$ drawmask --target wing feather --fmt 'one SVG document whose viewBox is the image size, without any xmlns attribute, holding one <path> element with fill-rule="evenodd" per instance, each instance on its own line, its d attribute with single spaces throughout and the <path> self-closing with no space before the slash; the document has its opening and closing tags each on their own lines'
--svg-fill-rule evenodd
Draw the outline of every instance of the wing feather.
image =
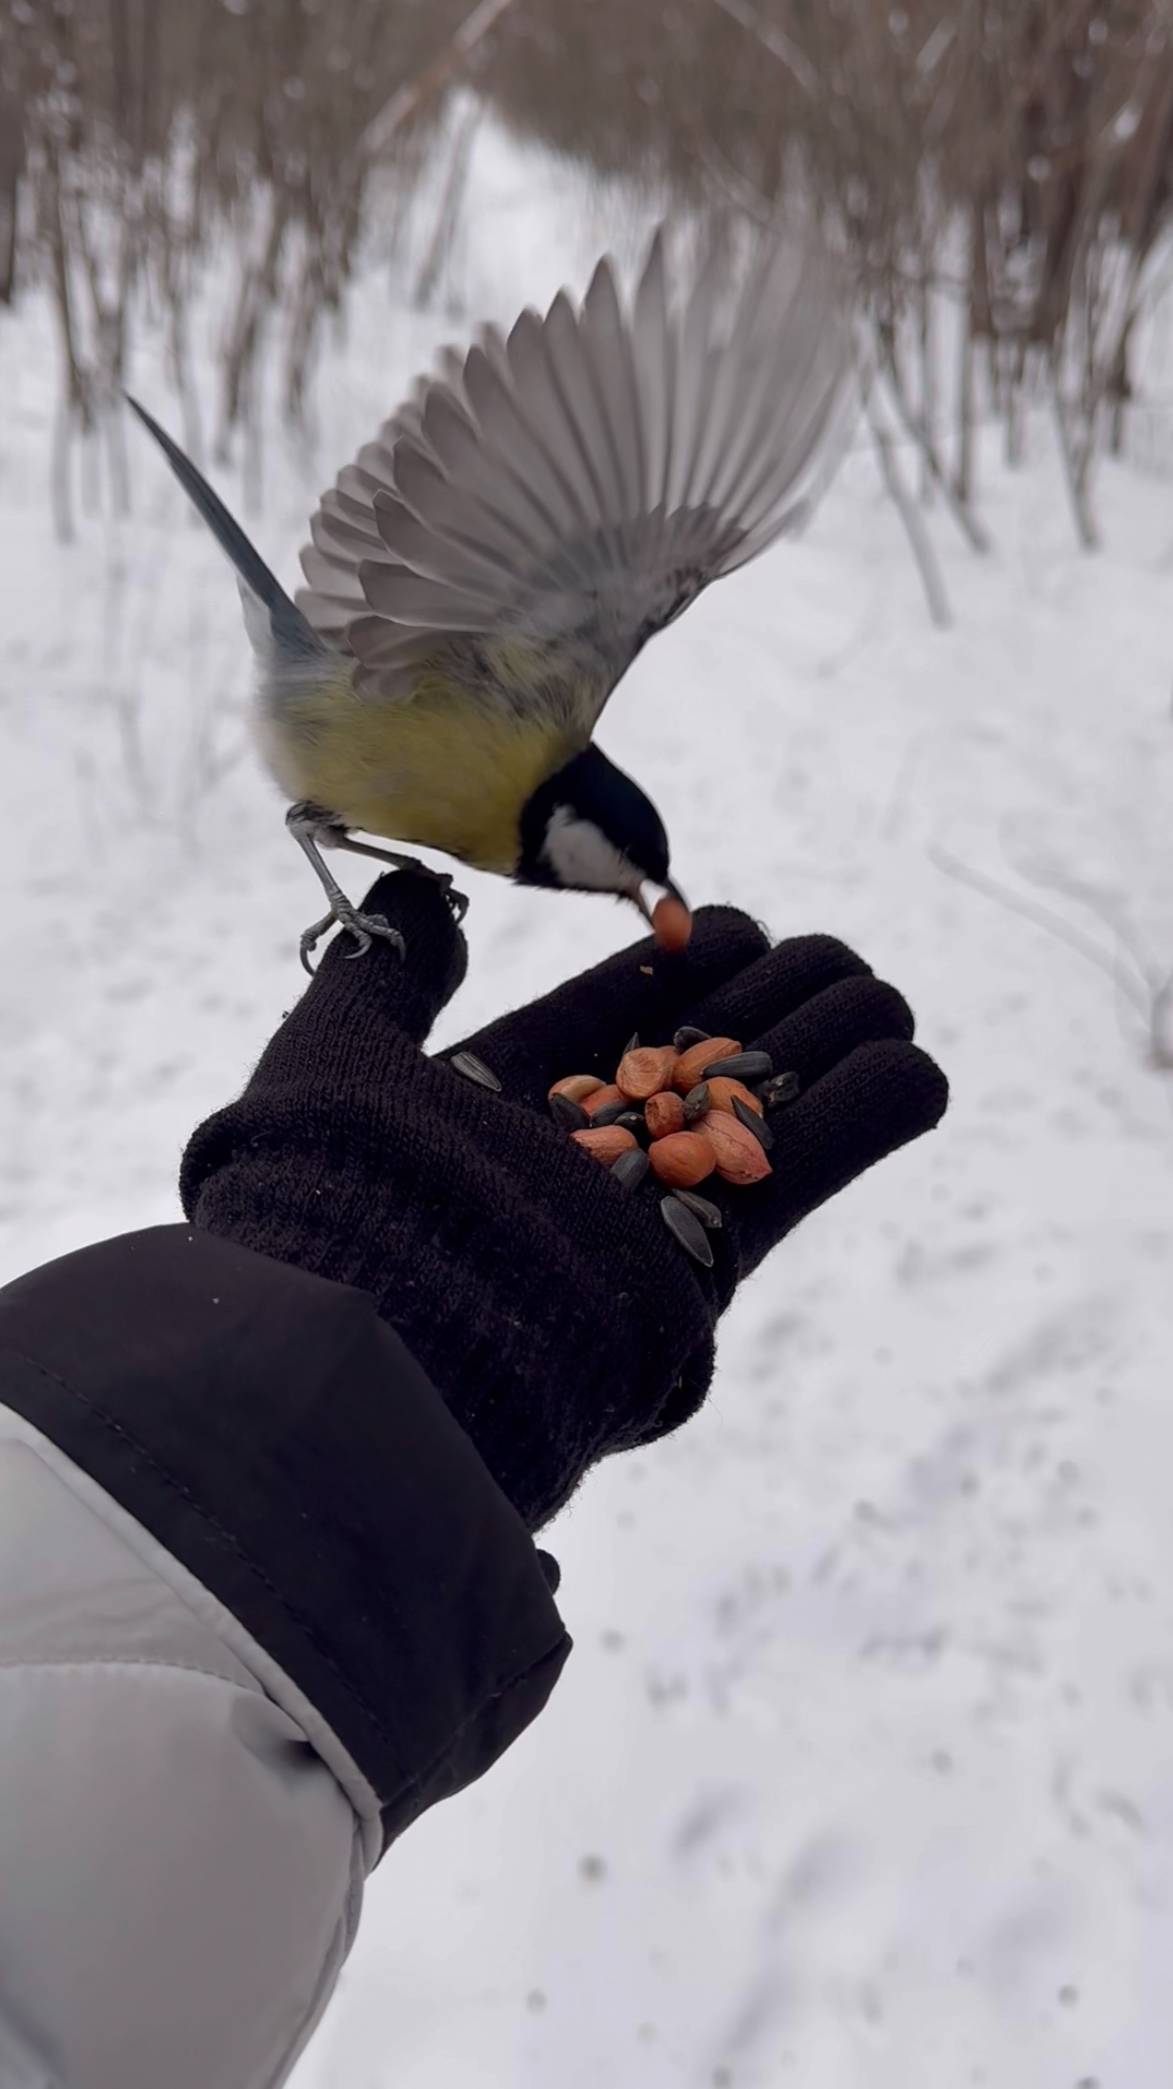
<svg viewBox="0 0 1173 2089">
<path fill-rule="evenodd" d="M 538 557 L 550 533 L 520 499 L 511 499 L 508 486 L 498 485 L 491 492 L 455 484 L 440 464 L 410 441 L 403 441 L 396 454 L 396 492 L 400 503 L 422 522 L 430 517 L 435 528 L 454 539 L 480 545 L 487 552 L 495 552 L 511 570 L 516 566 L 519 544 Z M 380 532 L 386 542 L 385 524 L 380 521 Z"/>
<path fill-rule="evenodd" d="M 323 556 L 351 564 L 360 559 L 379 555 L 380 539 L 376 525 L 376 510 L 371 508 L 369 522 L 361 526 L 339 515 L 319 510 L 311 521 L 311 538 L 313 544 Z M 376 503 L 380 496 L 375 494 Z"/>
<path fill-rule="evenodd" d="M 505 371 L 478 345 L 470 352 L 465 368 L 465 389 L 476 418 L 485 471 L 494 479 L 514 513 L 530 514 L 541 527 L 543 543 L 563 536 L 572 528 L 575 506 L 573 486 L 554 451 L 542 441 L 540 433 L 523 410 Z"/>
<path fill-rule="evenodd" d="M 583 358 L 604 443 L 610 461 L 615 515 L 621 524 L 637 521 L 642 510 L 641 432 L 633 389 L 628 329 L 620 305 L 611 261 L 605 257 L 597 266 L 584 299 L 579 328 Z"/>
<path fill-rule="evenodd" d="M 516 574 L 507 557 L 495 549 L 490 539 L 479 542 L 440 524 L 433 507 L 428 522 L 395 495 L 379 493 L 375 504 L 382 545 L 391 553 L 393 563 L 403 565 L 420 574 L 461 589 L 494 593 L 515 584 Z"/>
<path fill-rule="evenodd" d="M 511 331 L 506 343 L 510 386 L 515 402 L 522 403 L 530 430 L 558 490 L 561 525 L 569 536 L 589 530 L 596 511 L 591 484 L 580 461 L 576 442 L 568 440 L 562 404 L 551 374 L 546 326 L 537 313 L 529 309 L 521 315 Z"/>
<path fill-rule="evenodd" d="M 487 326 L 467 352 L 443 350 L 436 375 L 422 380 L 321 499 L 302 560 L 307 587 L 296 599 L 311 626 L 354 657 L 357 685 L 368 698 L 408 698 L 424 663 L 441 659 L 488 703 L 546 703 L 560 681 L 585 736 L 614 686 L 646 640 L 710 583 L 765 550 L 803 512 L 846 394 L 851 337 L 842 286 L 825 259 L 798 266 L 788 245 L 767 234 L 737 271 L 735 238 L 721 225 L 710 235 L 690 276 L 674 277 L 665 228 L 656 231 L 629 305 L 623 302 L 611 259 L 600 261 L 580 306 L 560 291 L 543 316 L 527 309 L 507 334 Z M 522 640 L 546 663 L 527 693 L 493 682 L 491 663 L 507 640 Z"/>
<path fill-rule="evenodd" d="M 492 590 L 477 593 L 459 590 L 447 580 L 438 580 L 391 562 L 366 562 L 358 568 L 367 604 L 378 613 L 391 618 L 395 624 L 428 628 L 438 633 L 450 630 L 484 631 L 496 614 L 496 601 Z"/>
<path fill-rule="evenodd" d="M 542 352 L 552 395 L 561 410 L 563 425 L 557 455 L 574 459 L 580 485 L 586 498 L 588 522 L 613 518 L 618 497 L 611 473 L 612 461 L 607 452 L 602 422 L 592 390 L 579 319 L 566 293 L 560 291 L 550 306 L 541 335 Z"/>
</svg>

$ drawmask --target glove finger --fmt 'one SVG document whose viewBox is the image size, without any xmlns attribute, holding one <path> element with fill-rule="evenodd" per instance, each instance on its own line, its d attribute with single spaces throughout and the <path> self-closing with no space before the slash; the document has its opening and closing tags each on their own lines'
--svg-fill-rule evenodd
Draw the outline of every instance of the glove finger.
<svg viewBox="0 0 1173 2089">
<path fill-rule="evenodd" d="M 932 1059 L 912 1043 L 896 1036 L 860 1044 L 839 1060 L 797 1100 L 772 1118 L 776 1135 L 772 1177 L 753 1189 L 731 1192 L 725 1201 L 729 1220 L 735 1232 L 739 1275 L 746 1275 L 802 1219 L 881 1159 L 935 1127 L 948 1102 L 948 1081 Z"/>
<path fill-rule="evenodd" d="M 611 1079 L 625 1043 L 635 1031 L 648 1043 L 668 1042 L 690 1008 L 756 960 L 767 947 L 763 930 L 739 909 L 712 906 L 697 910 L 691 942 L 685 951 L 667 956 L 647 937 L 512 1014 L 499 1019 L 454 1049 L 470 1050 L 491 1068 L 510 1097 L 540 1105 L 554 1079 L 582 1071 Z"/>
<path fill-rule="evenodd" d="M 776 1073 L 795 1071 L 805 1089 L 859 1045 L 888 1038 L 911 1041 L 915 1027 L 912 1011 L 896 989 L 867 972 L 844 978 L 814 995 L 769 1029 L 752 1039 L 752 1048 L 769 1052 Z"/>
<path fill-rule="evenodd" d="M 378 935 L 363 953 L 350 933 L 337 931 L 322 955 L 313 981 L 299 1007 L 316 1022 L 326 1016 L 332 1022 L 368 1022 L 376 1015 L 420 1043 L 426 1037 L 436 1017 L 464 980 L 468 961 L 468 948 L 438 881 L 410 872 L 383 874 L 365 895 L 361 912 L 381 917 L 404 938 L 405 955 Z"/>
<path fill-rule="evenodd" d="M 820 934 L 786 939 L 713 990 L 692 1009 L 686 1019 L 713 1034 L 732 1036 L 747 1044 L 775 1026 L 792 1011 L 842 979 L 859 975 L 870 976 L 870 968 L 847 946 L 834 937 Z"/>
</svg>

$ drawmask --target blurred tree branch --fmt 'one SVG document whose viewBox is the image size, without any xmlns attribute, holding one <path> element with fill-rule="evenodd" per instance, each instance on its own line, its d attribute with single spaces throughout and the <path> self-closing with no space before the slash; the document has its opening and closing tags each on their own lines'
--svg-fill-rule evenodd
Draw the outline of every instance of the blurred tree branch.
<svg viewBox="0 0 1173 2089">
<path fill-rule="evenodd" d="M 1095 473 L 1104 448 L 1126 444 L 1139 317 L 1156 281 L 1173 219 L 1173 10 L 1165 0 L 781 0 L 589 0 L 230 0 L 0 0 L 0 309 L 32 281 L 45 284 L 56 307 L 66 411 L 62 455 L 120 384 L 139 311 L 163 312 L 186 424 L 199 434 L 184 345 L 193 295 L 216 257 L 230 254 L 235 283 L 221 350 L 221 443 L 241 424 L 259 358 L 279 344 L 286 412 L 303 417 L 321 326 L 341 305 L 375 214 L 385 240 L 412 200 L 456 83 L 469 83 L 510 127 L 629 185 L 707 214 L 719 193 L 753 214 L 793 213 L 848 258 L 898 416 L 920 445 L 920 497 L 940 500 L 979 545 L 975 428 L 990 415 L 1002 419 L 1009 462 L 1022 457 L 1027 409 L 1050 405 L 1081 542 L 1096 542 Z M 417 272 L 419 294 L 429 294 L 459 210 L 472 121 L 450 149 L 432 251 Z M 958 358 L 944 371 L 946 298 L 960 294 Z"/>
</svg>

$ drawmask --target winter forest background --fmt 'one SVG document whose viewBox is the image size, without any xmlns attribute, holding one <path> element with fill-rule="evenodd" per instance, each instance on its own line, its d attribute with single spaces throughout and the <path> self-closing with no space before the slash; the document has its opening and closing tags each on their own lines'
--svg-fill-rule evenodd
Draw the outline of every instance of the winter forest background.
<svg viewBox="0 0 1173 2089">
<path fill-rule="evenodd" d="M 1173 2075 L 1173 1421 L 1173 10 L 1093 0 L 217 0 L 0 0 L 0 724 L 6 829 L 0 1041 L 0 1276 L 110 1232 L 174 1218 L 177 1155 L 197 1118 L 235 1091 L 298 987 L 296 934 L 316 900 L 244 730 L 249 664 L 232 578 L 118 400 L 129 384 L 209 469 L 287 580 L 315 498 L 444 342 L 584 281 L 605 245 L 630 266 L 655 215 L 786 217 L 848 253 L 858 302 L 858 419 L 836 478 L 809 531 L 713 591 L 636 663 L 603 738 L 663 806 L 689 895 L 735 901 L 783 932 L 831 930 L 905 990 L 954 1090 L 944 1128 L 809 1222 L 737 1302 L 709 1406 L 681 1436 L 595 1474 L 552 1533 L 576 1654 L 548 1712 L 489 1780 L 413 1828 L 372 1881 L 361 1937 L 296 2089 L 909 2089 L 1165 2089 Z M 617 909 L 471 880 L 471 974 L 441 1041 L 629 938 Z"/>
</svg>

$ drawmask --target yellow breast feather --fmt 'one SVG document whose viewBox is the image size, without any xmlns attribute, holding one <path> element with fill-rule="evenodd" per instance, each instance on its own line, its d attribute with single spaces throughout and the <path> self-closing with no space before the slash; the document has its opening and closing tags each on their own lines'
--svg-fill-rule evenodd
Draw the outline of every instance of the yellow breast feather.
<svg viewBox="0 0 1173 2089">
<path fill-rule="evenodd" d="M 395 702 L 364 700 L 345 674 L 287 695 L 266 736 L 280 740 L 280 760 L 272 763 L 285 789 L 336 814 L 349 827 L 394 841 L 437 849 L 477 868 L 507 876 L 515 869 L 519 851 L 519 814 L 534 789 L 586 744 L 580 732 L 539 710 L 520 717 L 503 705 L 477 702 L 467 691 L 438 673 L 425 674 L 410 700 Z"/>
</svg>

